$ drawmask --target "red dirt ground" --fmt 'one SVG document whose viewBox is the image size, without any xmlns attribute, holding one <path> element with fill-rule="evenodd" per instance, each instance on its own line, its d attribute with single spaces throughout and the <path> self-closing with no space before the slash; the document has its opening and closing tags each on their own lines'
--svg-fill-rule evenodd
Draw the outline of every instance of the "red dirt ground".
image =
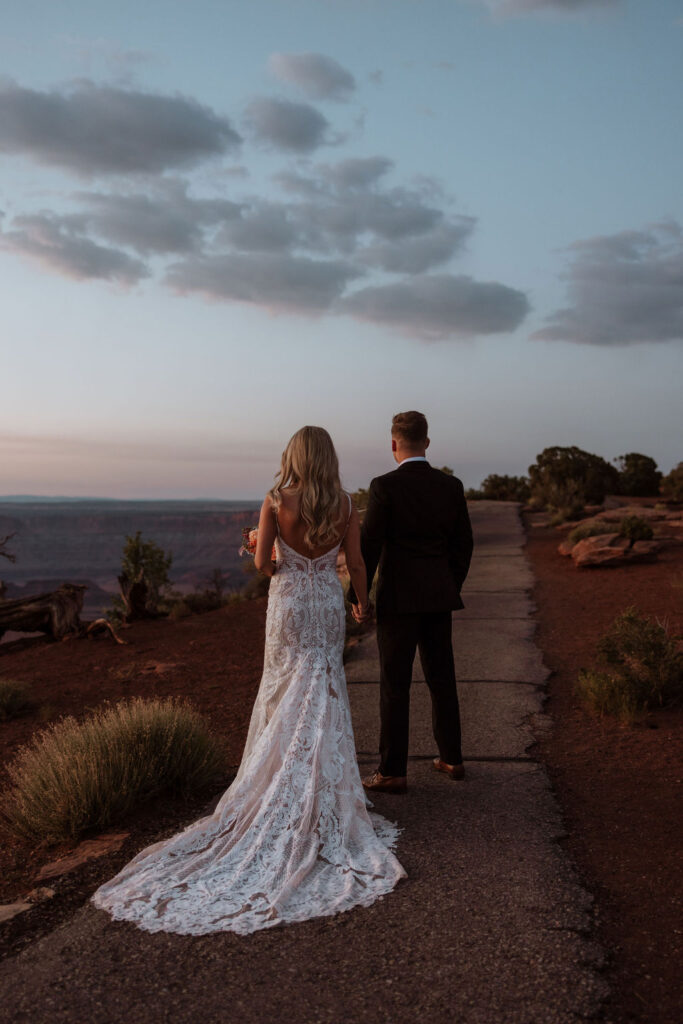
<svg viewBox="0 0 683 1024">
<path fill-rule="evenodd" d="M 0 676 L 28 682 L 35 704 L 30 714 L 0 724 L 0 789 L 6 784 L 6 766 L 20 745 L 28 741 L 36 728 L 67 713 L 80 715 L 104 701 L 136 696 L 151 697 L 186 696 L 208 719 L 211 730 L 223 739 L 232 771 L 227 772 L 220 791 L 227 787 L 241 758 L 252 708 L 262 673 L 266 598 L 260 598 L 172 623 L 165 619 L 137 623 L 120 632 L 129 646 L 117 645 L 110 636 L 54 642 L 38 638 L 0 645 Z M 163 799 L 142 808 L 119 826 L 132 834 L 118 853 L 103 856 L 48 884 L 57 891 L 54 898 L 0 925 L 0 956 L 11 955 L 67 918 L 112 871 L 117 872 L 137 850 L 161 837 L 171 835 L 206 812 L 208 793 L 188 801 Z M 10 902 L 25 895 L 38 884 L 34 879 L 41 866 L 58 858 L 77 844 L 68 843 L 32 849 L 3 835 L 0 847 L 0 903 Z"/>
<path fill-rule="evenodd" d="M 527 551 L 536 574 L 537 638 L 551 670 L 548 707 L 556 722 L 552 734 L 538 745 L 537 754 L 547 765 L 565 815 L 568 849 L 596 899 L 600 938 L 611 954 L 607 974 L 615 992 L 605 1016 L 613 1024 L 637 1021 L 670 1024 L 683 1019 L 680 990 L 681 916 L 679 795 L 683 769 L 683 710 L 657 711 L 633 727 L 590 716 L 574 697 L 573 686 L 579 667 L 591 665 L 596 641 L 619 612 L 632 603 L 683 633 L 683 592 L 671 584 L 683 581 L 683 547 L 666 549 L 656 563 L 615 568 L 579 570 L 555 552 L 562 535 L 552 528 L 529 528 Z M 136 695 L 149 696 L 186 695 L 208 716 L 212 729 L 225 740 L 230 764 L 238 765 L 262 668 L 266 600 L 262 598 L 174 623 L 163 620 L 139 623 L 122 633 L 131 646 L 117 646 L 110 637 L 54 643 L 34 640 L 0 646 L 0 675 L 28 681 L 37 704 L 28 716 L 0 724 L 1 759 L 4 765 L 40 724 L 65 713 L 80 714 L 104 700 Z M 131 834 L 120 851 L 99 858 L 51 883 L 56 896 L 0 926 L 3 955 L 11 955 L 68 918 L 104 880 L 111 877 L 145 844 L 173 834 L 208 810 L 206 795 L 189 801 L 157 800 L 120 825 Z M 4 843 L 0 853 L 0 903 L 17 899 L 34 887 L 39 868 L 74 846 L 66 843 L 49 849 L 29 849 L 18 843 Z"/>
<path fill-rule="evenodd" d="M 595 897 L 599 935 L 610 956 L 608 975 L 614 994 L 606 1011 L 606 1019 L 617 1024 L 633 1021 L 672 1024 L 683 1019 L 681 968 L 683 962 L 681 860 L 681 783 L 683 779 L 683 709 L 657 710 L 632 726 L 592 716 L 572 692 L 579 668 L 593 665 L 596 642 L 618 614 L 631 604 L 661 622 L 667 620 L 672 632 L 683 634 L 683 546 L 664 549 L 656 563 L 609 568 L 576 569 L 571 560 L 556 553 L 563 534 L 552 528 L 532 528 L 535 516 L 527 516 L 528 554 L 537 579 L 534 596 L 537 607 L 537 641 L 551 670 L 546 707 L 555 721 L 552 734 L 537 745 L 537 755 L 545 762 L 563 809 L 568 836 L 566 846 Z"/>
</svg>

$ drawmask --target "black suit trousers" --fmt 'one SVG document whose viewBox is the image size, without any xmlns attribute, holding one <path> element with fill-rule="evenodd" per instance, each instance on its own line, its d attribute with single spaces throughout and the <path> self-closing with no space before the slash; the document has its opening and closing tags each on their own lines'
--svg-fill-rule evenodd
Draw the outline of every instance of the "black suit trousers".
<svg viewBox="0 0 683 1024">
<path fill-rule="evenodd" d="M 452 611 L 424 613 L 385 614 L 377 619 L 377 635 L 380 658 L 380 772 L 385 775 L 406 776 L 409 739 L 409 707 L 413 662 L 418 648 L 432 702 L 432 719 L 433 731 L 440 757 L 449 764 L 462 763 L 460 715 L 452 648 Z"/>
</svg>

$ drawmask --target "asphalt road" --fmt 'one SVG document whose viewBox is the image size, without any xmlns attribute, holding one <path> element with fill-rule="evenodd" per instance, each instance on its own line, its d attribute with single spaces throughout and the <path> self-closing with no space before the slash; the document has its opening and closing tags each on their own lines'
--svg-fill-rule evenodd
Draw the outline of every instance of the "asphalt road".
<svg viewBox="0 0 683 1024">
<path fill-rule="evenodd" d="M 524 538 L 515 504 L 478 502 L 471 506 L 476 552 L 463 596 L 467 608 L 452 617 L 468 779 L 459 784 L 429 769 L 435 752 L 428 692 L 417 664 L 411 704 L 411 758 L 406 796 L 378 795 L 375 808 L 402 826 L 397 853 L 409 876 L 391 893 L 370 906 L 332 917 L 273 928 L 244 937 L 226 933 L 192 936 L 145 932 L 87 904 L 69 922 L 0 966 L 0 1022 L 130 1024 L 286 1021 L 383 1024 L 571 1024 L 596 1016 L 607 988 L 600 972 L 604 954 L 591 938 L 591 902 L 557 841 L 564 828 L 544 770 L 525 753 L 535 734 L 548 726 L 542 708 L 546 671 L 534 642 L 529 589 L 533 581 L 523 549 Z M 361 770 L 377 766 L 378 669 L 374 637 L 366 637 L 346 668 Z"/>
</svg>

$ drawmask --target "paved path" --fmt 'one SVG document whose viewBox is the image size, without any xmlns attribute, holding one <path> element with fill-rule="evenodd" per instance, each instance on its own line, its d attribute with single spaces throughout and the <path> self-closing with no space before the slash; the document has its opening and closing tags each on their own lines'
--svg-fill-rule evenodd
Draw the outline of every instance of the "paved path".
<svg viewBox="0 0 683 1024">
<path fill-rule="evenodd" d="M 563 830 L 544 770 L 525 754 L 534 730 L 543 729 L 542 692 L 546 672 L 534 643 L 529 594 L 532 578 L 523 550 L 524 538 L 515 504 L 480 502 L 471 507 L 476 552 L 464 593 L 466 610 L 454 615 L 456 662 L 462 708 L 467 781 L 458 784 L 429 770 L 434 750 L 427 688 L 423 682 L 413 684 L 411 756 L 407 796 L 378 796 L 376 807 L 404 827 L 397 852 L 410 877 L 372 907 L 241 937 L 225 933 L 194 937 L 145 933 L 128 923 L 114 921 L 88 903 L 72 920 L 0 968 L 0 1020 L 36 1024 L 45 1021 L 101 1024 L 251 1022 L 406 1024 L 572 1024 L 593 1016 L 605 991 L 601 951 L 588 937 L 591 898 L 581 887 L 557 841 Z M 378 686 L 376 647 L 370 636 L 355 651 L 347 669 L 359 758 L 363 767 L 376 767 Z"/>
</svg>

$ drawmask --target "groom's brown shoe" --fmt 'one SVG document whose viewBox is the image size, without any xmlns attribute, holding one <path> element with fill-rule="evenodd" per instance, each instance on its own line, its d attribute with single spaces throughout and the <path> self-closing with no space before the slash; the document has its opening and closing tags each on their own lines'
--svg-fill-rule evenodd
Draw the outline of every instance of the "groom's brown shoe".
<svg viewBox="0 0 683 1024">
<path fill-rule="evenodd" d="M 447 774 L 450 778 L 459 781 L 465 779 L 465 770 L 463 764 L 452 765 L 447 763 L 439 758 L 435 758 L 433 761 L 433 770 Z"/>
<path fill-rule="evenodd" d="M 376 770 L 373 774 L 362 779 L 363 786 L 366 790 L 379 791 L 399 794 L 407 792 L 407 777 L 386 776 L 382 775 L 380 771 Z"/>
</svg>

